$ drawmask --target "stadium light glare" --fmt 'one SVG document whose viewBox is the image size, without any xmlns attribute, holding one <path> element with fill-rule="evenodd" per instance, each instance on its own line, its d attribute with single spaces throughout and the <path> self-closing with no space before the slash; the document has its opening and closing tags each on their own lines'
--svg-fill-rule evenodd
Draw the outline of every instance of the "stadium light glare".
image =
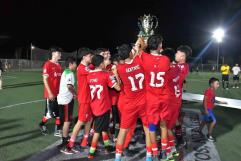
<svg viewBox="0 0 241 161">
<path fill-rule="evenodd" d="M 212 37 L 219 43 L 221 43 L 225 35 L 225 33 L 223 29 L 221 28 L 217 28 L 219 29 L 216 29 L 213 33 Z"/>
<path fill-rule="evenodd" d="M 31 44 L 31 49 L 34 50 L 36 48 L 32 45 Z"/>
</svg>

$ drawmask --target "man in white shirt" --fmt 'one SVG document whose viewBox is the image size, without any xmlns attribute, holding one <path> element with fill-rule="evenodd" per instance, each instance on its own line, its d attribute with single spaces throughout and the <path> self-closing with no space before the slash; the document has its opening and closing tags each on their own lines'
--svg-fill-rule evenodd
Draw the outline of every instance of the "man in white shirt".
<svg viewBox="0 0 241 161">
<path fill-rule="evenodd" d="M 240 69 L 239 65 L 238 64 L 234 64 L 236 65 L 232 68 L 233 76 L 233 84 L 234 82 L 233 88 L 239 88 L 238 83 L 239 85 L 239 75 L 241 70 Z"/>
<path fill-rule="evenodd" d="M 64 71 L 61 76 L 59 92 L 57 99 L 59 107 L 61 122 L 62 125 L 63 123 L 62 142 L 62 148 L 60 151 L 66 154 L 73 154 L 73 153 L 66 145 L 68 144 L 69 134 L 69 130 L 70 124 L 72 120 L 73 115 L 74 99 L 76 97 L 76 93 L 74 88 L 75 80 L 74 74 L 73 71 L 76 70 L 77 65 L 74 58 L 70 57 L 68 58 L 67 58 L 65 63 L 67 68 Z"/>
</svg>

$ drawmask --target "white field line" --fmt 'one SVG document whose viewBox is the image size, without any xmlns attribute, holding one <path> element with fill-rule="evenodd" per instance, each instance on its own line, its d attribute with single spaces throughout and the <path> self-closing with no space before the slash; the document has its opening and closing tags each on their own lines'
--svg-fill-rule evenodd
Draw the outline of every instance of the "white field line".
<svg viewBox="0 0 241 161">
<path fill-rule="evenodd" d="M 4 80 L 9 79 L 16 79 L 18 77 L 10 76 L 3 76 L 3 79 L 6 79 Z"/>
<path fill-rule="evenodd" d="M 5 109 L 6 109 L 18 106 L 23 105 L 34 103 L 36 103 L 44 101 L 44 99 L 40 100 L 37 100 L 31 101 L 20 103 L 10 105 L 6 106 L 0 107 L 0 110 Z"/>
</svg>

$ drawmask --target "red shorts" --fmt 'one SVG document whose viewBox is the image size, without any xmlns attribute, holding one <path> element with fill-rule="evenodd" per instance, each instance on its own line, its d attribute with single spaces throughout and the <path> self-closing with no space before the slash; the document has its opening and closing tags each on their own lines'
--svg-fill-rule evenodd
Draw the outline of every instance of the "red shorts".
<svg viewBox="0 0 241 161">
<path fill-rule="evenodd" d="M 172 129 L 174 126 L 175 125 L 180 113 L 180 109 L 181 105 L 180 101 L 176 101 L 170 100 L 170 102 L 168 106 L 169 113 L 170 115 L 168 116 L 170 116 L 167 122 L 167 127 L 168 129 Z"/>
<path fill-rule="evenodd" d="M 146 106 L 145 104 L 137 106 L 131 106 L 127 104 L 126 105 L 122 111 L 121 123 L 120 127 L 124 129 L 128 129 L 133 128 L 136 126 L 137 119 L 140 118 L 141 118 L 143 125 L 147 127 L 148 125 L 146 114 Z"/>
<path fill-rule="evenodd" d="M 91 120 L 93 116 L 90 105 L 89 103 L 81 103 L 80 105 L 79 103 L 78 114 L 78 120 L 82 122 L 87 122 Z"/>
<path fill-rule="evenodd" d="M 121 123 L 120 127 L 125 129 L 134 128 L 136 125 L 137 119 L 139 118 L 141 119 L 144 126 L 148 126 L 146 111 L 146 106 L 145 95 L 143 95 L 138 98 L 134 99 L 131 99 L 123 98 L 121 108 Z"/>
<path fill-rule="evenodd" d="M 115 105 L 117 105 L 119 96 L 119 93 L 118 92 L 113 90 L 112 88 L 111 90 L 109 90 L 111 100 L 112 106 Z"/>
<path fill-rule="evenodd" d="M 166 96 L 159 97 L 161 96 L 155 97 L 152 96 L 154 95 L 147 95 L 147 106 L 146 111 L 148 119 L 148 123 L 157 125 L 159 122 L 160 121 L 167 121 L 169 118 L 168 103 L 169 105 L 169 97 L 165 95 Z"/>
</svg>

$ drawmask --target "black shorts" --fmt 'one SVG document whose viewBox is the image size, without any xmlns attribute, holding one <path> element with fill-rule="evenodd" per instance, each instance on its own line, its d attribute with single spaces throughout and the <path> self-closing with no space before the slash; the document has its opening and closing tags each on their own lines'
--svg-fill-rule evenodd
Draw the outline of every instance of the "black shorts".
<svg viewBox="0 0 241 161">
<path fill-rule="evenodd" d="M 229 75 L 222 75 L 222 81 L 229 81 Z"/>
<path fill-rule="evenodd" d="M 94 129 L 96 133 L 101 133 L 102 131 L 107 132 L 109 128 L 110 118 L 110 111 L 107 111 L 107 112 L 100 116 L 95 116 L 94 119 Z"/>
<path fill-rule="evenodd" d="M 59 117 L 59 109 L 57 101 L 57 99 L 56 97 L 53 101 L 48 99 L 46 99 L 46 103 L 45 114 L 44 116 L 48 118 L 54 118 Z"/>
<path fill-rule="evenodd" d="M 234 82 L 236 80 L 239 80 L 239 75 L 234 75 L 233 78 Z"/>
<path fill-rule="evenodd" d="M 62 124 L 64 122 L 71 122 L 73 118 L 73 111 L 74 105 L 74 101 L 72 98 L 72 100 L 69 104 L 63 105 L 59 105 L 59 113 Z"/>
</svg>

